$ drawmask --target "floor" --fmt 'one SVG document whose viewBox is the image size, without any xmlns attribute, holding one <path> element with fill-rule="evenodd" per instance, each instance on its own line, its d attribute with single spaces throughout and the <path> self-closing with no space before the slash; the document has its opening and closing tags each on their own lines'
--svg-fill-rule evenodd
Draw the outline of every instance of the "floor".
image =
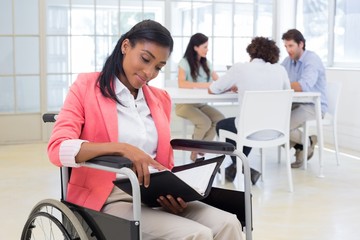
<svg viewBox="0 0 360 240">
<path fill-rule="evenodd" d="M 253 220 L 254 224 L 253 239 L 258 240 L 352 240 L 359 239 L 360 230 L 359 226 L 360 218 L 360 159 L 351 155 L 340 154 L 341 165 L 337 167 L 334 152 L 325 149 L 324 158 L 324 178 L 317 177 L 318 169 L 318 159 L 316 153 L 309 163 L 307 170 L 299 169 L 293 169 L 294 193 L 288 192 L 284 163 L 278 164 L 276 160 L 274 151 L 269 150 L 265 153 L 267 158 L 266 167 L 266 176 L 265 180 L 252 187 L 253 201 Z M 46 144 L 42 143 L 37 144 L 15 145 L 0 146 L 0 195 L 1 201 L 0 210 L 1 216 L 0 220 L 1 232 L 0 239 L 20 239 L 22 228 L 32 207 L 39 201 L 45 198 L 60 199 L 59 174 L 58 169 L 49 163 L 46 154 Z M 257 169 L 259 164 L 257 151 L 253 151 L 250 156 L 251 164 Z M 226 183 L 225 188 L 238 188 L 235 183 Z M 218 179 L 215 184 L 219 185 Z M 359 152 L 355 155 L 360 156 Z"/>
</svg>

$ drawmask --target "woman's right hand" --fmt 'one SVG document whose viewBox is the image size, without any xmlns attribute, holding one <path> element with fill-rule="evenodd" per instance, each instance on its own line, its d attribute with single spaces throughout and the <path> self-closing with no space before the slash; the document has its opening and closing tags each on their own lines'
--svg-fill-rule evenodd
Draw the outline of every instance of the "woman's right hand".
<svg viewBox="0 0 360 240">
<path fill-rule="evenodd" d="M 166 168 L 143 151 L 135 146 L 125 143 L 114 142 L 106 143 L 99 143 L 83 142 L 79 152 L 76 156 L 76 162 L 83 162 L 98 156 L 109 155 L 117 155 L 122 156 L 127 158 L 133 162 L 133 169 L 137 176 L 140 184 L 145 185 L 143 186 L 148 187 L 150 183 L 149 165 L 159 170 L 165 170 Z"/>
<path fill-rule="evenodd" d="M 143 151 L 140 149 L 132 145 L 128 144 L 126 144 L 125 149 L 122 156 L 126 157 L 127 158 L 133 162 L 133 169 L 137 176 L 139 181 L 139 184 L 148 187 L 150 183 L 150 177 L 149 166 L 151 166 L 157 169 L 158 170 L 165 170 L 166 168 Z"/>
</svg>

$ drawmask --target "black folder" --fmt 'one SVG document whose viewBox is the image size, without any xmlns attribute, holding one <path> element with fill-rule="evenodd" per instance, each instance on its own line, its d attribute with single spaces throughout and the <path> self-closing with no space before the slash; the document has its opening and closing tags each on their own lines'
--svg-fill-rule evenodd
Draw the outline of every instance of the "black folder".
<svg viewBox="0 0 360 240">
<path fill-rule="evenodd" d="M 156 207 L 160 206 L 157 200 L 160 196 L 172 195 L 175 198 L 180 197 L 186 202 L 204 199 L 209 195 L 215 176 L 219 169 L 226 155 L 222 155 L 217 157 L 184 165 L 174 167 L 171 171 L 163 171 L 151 173 L 150 178 L 150 184 L 147 189 L 143 186 L 140 186 L 141 198 L 141 202 L 151 207 Z M 200 176 L 205 176 L 203 171 L 205 166 L 208 168 L 210 174 L 206 174 L 206 178 L 204 182 L 206 186 L 203 192 L 199 192 L 189 185 L 175 174 L 191 174 L 191 178 L 196 182 Z M 132 191 L 131 184 L 128 178 L 114 180 L 114 184 L 128 194 L 132 195 Z"/>
</svg>

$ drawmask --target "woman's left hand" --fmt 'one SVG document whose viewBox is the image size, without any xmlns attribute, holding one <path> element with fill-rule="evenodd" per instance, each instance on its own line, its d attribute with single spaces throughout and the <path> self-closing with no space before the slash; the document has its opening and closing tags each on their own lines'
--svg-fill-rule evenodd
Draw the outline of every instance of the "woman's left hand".
<svg viewBox="0 0 360 240">
<path fill-rule="evenodd" d="M 157 200 L 158 202 L 165 210 L 174 214 L 178 214 L 182 213 L 187 206 L 187 203 L 180 198 L 176 198 L 176 200 L 173 196 L 169 195 L 166 195 L 168 196 L 160 196 Z"/>
</svg>

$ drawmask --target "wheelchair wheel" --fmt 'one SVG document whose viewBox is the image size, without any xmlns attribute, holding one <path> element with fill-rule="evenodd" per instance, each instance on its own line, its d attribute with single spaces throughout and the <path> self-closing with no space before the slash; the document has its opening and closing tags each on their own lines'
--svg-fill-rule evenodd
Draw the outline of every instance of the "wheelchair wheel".
<svg viewBox="0 0 360 240">
<path fill-rule="evenodd" d="M 41 201 L 33 208 L 25 225 L 22 232 L 21 240 L 32 240 L 39 239 L 54 240 L 58 239 L 73 240 L 88 240 L 87 235 L 78 219 L 74 213 L 63 203 L 59 201 L 51 199 L 48 199 Z"/>
</svg>

